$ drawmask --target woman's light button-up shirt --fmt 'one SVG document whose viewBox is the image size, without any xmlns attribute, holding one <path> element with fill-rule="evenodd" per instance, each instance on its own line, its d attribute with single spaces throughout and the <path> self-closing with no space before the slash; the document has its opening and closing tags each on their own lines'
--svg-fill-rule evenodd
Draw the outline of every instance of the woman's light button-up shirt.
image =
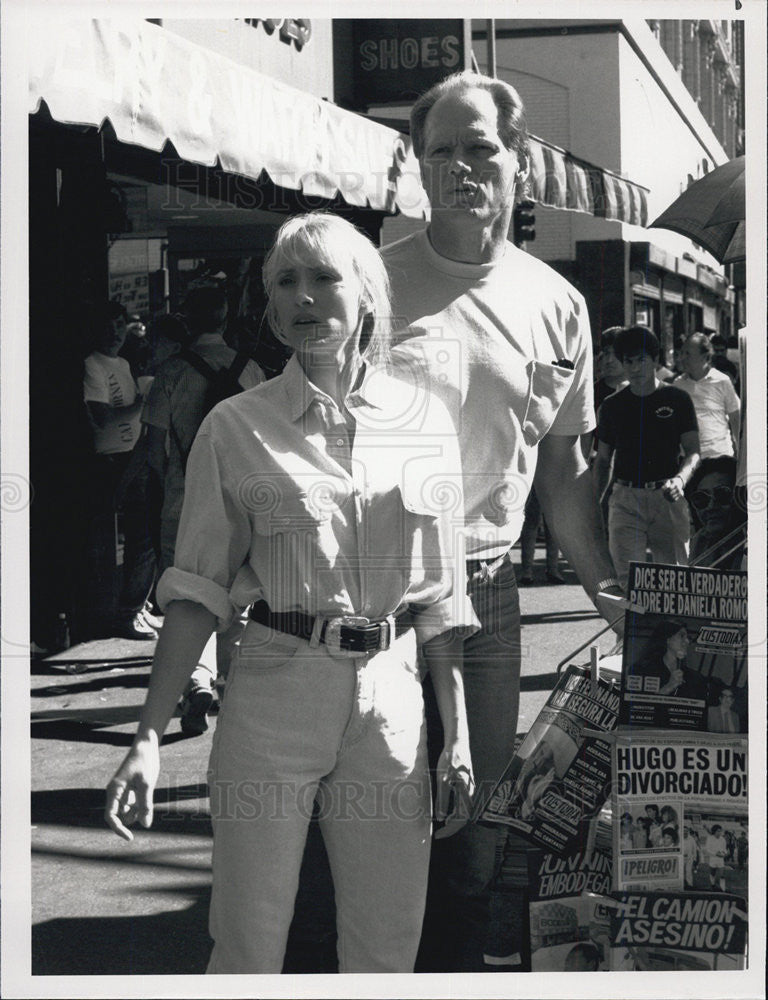
<svg viewBox="0 0 768 1000">
<path fill-rule="evenodd" d="M 441 400 L 378 369 L 367 368 L 359 387 L 349 394 L 342 413 L 332 399 L 309 381 L 295 356 L 281 376 L 218 404 L 203 422 L 189 457 L 184 504 L 177 539 L 175 565 L 162 576 L 157 594 L 161 607 L 178 598 L 199 602 L 217 616 L 219 629 L 226 628 L 237 611 L 262 598 L 276 612 L 295 610 L 320 616 L 357 615 L 378 620 L 409 604 L 420 642 L 455 627 L 474 632 L 479 626 L 466 593 L 461 465 L 455 431 Z"/>
</svg>

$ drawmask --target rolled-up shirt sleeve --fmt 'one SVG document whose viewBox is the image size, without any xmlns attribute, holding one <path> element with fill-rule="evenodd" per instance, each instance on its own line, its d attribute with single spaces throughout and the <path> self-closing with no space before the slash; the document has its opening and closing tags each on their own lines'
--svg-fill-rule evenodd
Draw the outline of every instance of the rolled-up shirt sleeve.
<svg viewBox="0 0 768 1000">
<path fill-rule="evenodd" d="M 190 600 L 203 605 L 217 617 L 217 631 L 224 631 L 241 609 L 231 600 L 231 589 L 236 576 L 248 557 L 251 539 L 251 523 L 238 494 L 238 479 L 227 466 L 226 453 L 218 436 L 215 424 L 209 416 L 201 427 L 190 452 L 186 472 L 184 502 L 177 536 L 174 565 L 165 571 L 158 585 L 158 602 L 163 610 L 172 600 Z"/>
</svg>

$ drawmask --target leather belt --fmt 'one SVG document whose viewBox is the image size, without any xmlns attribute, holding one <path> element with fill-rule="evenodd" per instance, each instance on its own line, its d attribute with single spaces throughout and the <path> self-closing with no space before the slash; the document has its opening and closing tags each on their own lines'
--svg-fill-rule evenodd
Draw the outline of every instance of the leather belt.
<svg viewBox="0 0 768 1000">
<path fill-rule="evenodd" d="M 249 617 L 256 622 L 278 631 L 308 640 L 317 632 L 319 640 L 334 651 L 367 654 L 389 649 L 392 641 L 414 626 L 408 615 L 402 615 L 398 618 L 393 615 L 387 618 L 373 621 L 361 616 L 341 616 L 320 619 L 299 611 L 283 612 L 272 612 L 265 601 L 258 601 L 251 606 Z"/>
<path fill-rule="evenodd" d="M 505 561 L 511 561 L 510 551 L 506 550 L 502 555 L 491 561 L 468 558 L 466 561 L 466 570 L 469 577 L 471 577 L 485 566 L 487 572 L 491 572 L 503 565 Z"/>
<path fill-rule="evenodd" d="M 644 482 L 638 482 L 617 478 L 613 481 L 619 485 L 631 488 L 653 490 L 661 489 L 666 483 L 668 479 Z"/>
</svg>

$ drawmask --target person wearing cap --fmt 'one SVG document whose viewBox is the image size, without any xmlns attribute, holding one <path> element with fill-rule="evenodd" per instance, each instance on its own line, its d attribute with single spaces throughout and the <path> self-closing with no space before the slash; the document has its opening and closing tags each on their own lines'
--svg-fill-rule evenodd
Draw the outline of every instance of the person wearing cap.
<svg viewBox="0 0 768 1000">
<path fill-rule="evenodd" d="M 679 388 L 660 382 L 655 371 L 660 349 L 659 340 L 649 328 L 632 325 L 617 336 L 614 348 L 623 365 L 629 385 L 604 400 L 598 414 L 598 448 L 593 470 L 596 494 L 601 499 L 608 485 L 611 463 L 615 453 L 613 486 L 609 504 L 608 530 L 610 551 L 622 586 L 626 589 L 630 562 L 644 562 L 649 547 L 654 562 L 687 565 L 690 533 L 689 509 L 684 495 L 687 484 L 699 462 L 699 439 L 696 415 L 690 396 Z"/>
</svg>

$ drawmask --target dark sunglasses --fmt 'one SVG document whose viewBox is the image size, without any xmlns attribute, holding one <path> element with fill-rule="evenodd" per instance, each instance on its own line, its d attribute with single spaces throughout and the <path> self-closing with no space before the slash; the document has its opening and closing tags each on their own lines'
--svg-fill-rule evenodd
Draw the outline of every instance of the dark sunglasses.
<svg viewBox="0 0 768 1000">
<path fill-rule="evenodd" d="M 691 495 L 690 501 L 696 510 L 703 510 L 710 506 L 713 501 L 716 506 L 727 506 L 731 504 L 733 497 L 733 491 L 731 487 L 721 485 L 716 487 L 711 491 L 697 490 Z"/>
</svg>

